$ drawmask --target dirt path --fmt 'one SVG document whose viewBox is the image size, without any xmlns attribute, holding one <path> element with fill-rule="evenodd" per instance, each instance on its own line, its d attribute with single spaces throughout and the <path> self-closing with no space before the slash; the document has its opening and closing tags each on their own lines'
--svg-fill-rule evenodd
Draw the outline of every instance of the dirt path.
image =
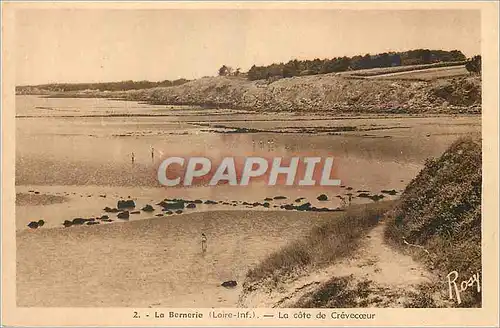
<svg viewBox="0 0 500 328">
<path fill-rule="evenodd" d="M 255 291 L 241 296 L 239 306 L 256 307 L 306 307 L 312 305 L 319 306 L 317 297 L 321 297 L 327 307 L 333 306 L 324 297 L 327 289 L 331 299 L 332 292 L 353 299 L 348 307 L 356 306 L 365 307 L 403 307 L 409 299 L 409 295 L 419 295 L 419 285 L 433 282 L 435 277 L 420 264 L 416 262 L 409 256 L 396 251 L 384 242 L 384 223 L 380 223 L 365 236 L 359 248 L 350 256 L 326 268 L 313 271 L 295 280 L 286 282 L 269 292 Z M 342 291 L 331 292 L 334 284 Z"/>
</svg>

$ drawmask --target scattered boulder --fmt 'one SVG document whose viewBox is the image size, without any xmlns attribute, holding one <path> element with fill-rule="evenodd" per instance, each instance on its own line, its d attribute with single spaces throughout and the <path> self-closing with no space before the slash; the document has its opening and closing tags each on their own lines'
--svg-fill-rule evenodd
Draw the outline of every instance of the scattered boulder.
<svg viewBox="0 0 500 328">
<path fill-rule="evenodd" d="M 306 211 L 310 209 L 311 208 L 311 204 L 308 202 L 306 203 L 305 203 L 296 207 L 297 210 L 302 211 Z"/>
<path fill-rule="evenodd" d="M 323 194 L 322 194 L 316 198 L 318 199 L 316 200 L 321 201 L 327 201 L 328 199 L 327 195 Z"/>
<path fill-rule="evenodd" d="M 393 190 L 383 190 L 380 192 L 391 195 L 396 195 L 398 192 L 396 190 L 392 189 Z"/>
<path fill-rule="evenodd" d="M 103 215 L 98 219 L 102 220 L 106 220 L 109 219 L 109 216 L 107 215 Z"/>
<path fill-rule="evenodd" d="M 130 199 L 126 199 L 128 200 L 119 200 L 117 204 L 117 208 L 120 209 L 131 208 L 135 208 L 135 206 L 136 206 L 134 201 Z"/>
<path fill-rule="evenodd" d="M 272 201 L 273 199 L 268 197 L 263 200 L 265 201 Z"/>
<path fill-rule="evenodd" d="M 106 195 L 105 194 L 101 194 L 100 196 L 99 194 L 99 197 L 104 198 L 106 198 Z"/>
<path fill-rule="evenodd" d="M 100 222 L 96 221 L 90 221 L 85 224 L 90 225 L 100 224 Z"/>
<path fill-rule="evenodd" d="M 185 208 L 185 204 L 184 200 L 165 200 L 161 202 L 158 205 L 162 206 L 164 209 L 171 210 L 183 209 Z"/>
<path fill-rule="evenodd" d="M 194 203 L 197 204 L 201 204 L 204 202 L 202 200 L 198 199 L 194 200 Z"/>
<path fill-rule="evenodd" d="M 228 288 L 233 288 L 237 286 L 237 282 L 233 280 L 229 280 L 231 281 L 226 281 L 221 284 L 221 286 Z"/>
<path fill-rule="evenodd" d="M 119 219 L 129 219 L 129 215 L 130 215 L 129 211 L 125 211 L 118 213 L 117 216 Z"/>
<path fill-rule="evenodd" d="M 120 211 L 116 208 L 105 207 L 103 210 L 108 213 L 116 213 Z"/>
<path fill-rule="evenodd" d="M 159 213 L 154 216 L 159 217 L 161 217 L 165 215 L 163 213 Z"/>
<path fill-rule="evenodd" d="M 284 196 L 283 196 L 276 196 L 275 195 L 274 200 L 283 200 L 288 198 Z"/>
<path fill-rule="evenodd" d="M 34 221 L 31 221 L 27 226 L 32 229 L 35 229 L 39 227 L 39 226 L 38 222 Z"/>
<path fill-rule="evenodd" d="M 140 214 L 140 211 L 138 210 L 134 211 L 131 211 L 130 214 Z"/>
<path fill-rule="evenodd" d="M 192 209 L 196 208 L 196 204 L 194 203 L 190 203 L 185 207 L 191 209 Z"/>
<path fill-rule="evenodd" d="M 181 210 L 176 210 L 175 213 L 177 214 L 181 214 L 184 212 Z"/>
<path fill-rule="evenodd" d="M 142 211 L 149 212 L 153 212 L 155 209 L 150 205 L 149 204 L 145 205 L 142 209 Z"/>
<path fill-rule="evenodd" d="M 36 194 L 40 194 L 40 192 L 38 191 L 33 192 Z"/>
<path fill-rule="evenodd" d="M 89 220 L 82 218 L 75 218 L 72 220 L 72 224 L 75 225 L 81 225 L 87 222 Z"/>
<path fill-rule="evenodd" d="M 63 222 L 63 224 L 65 227 L 69 227 L 73 225 L 72 221 L 66 220 Z"/>
<path fill-rule="evenodd" d="M 304 197 L 300 197 L 300 198 L 295 199 L 295 202 L 299 203 L 300 202 L 305 199 Z"/>
<path fill-rule="evenodd" d="M 270 207 L 270 203 L 266 202 L 265 202 L 261 205 L 264 207 L 269 208 Z"/>
<path fill-rule="evenodd" d="M 203 203 L 206 204 L 214 205 L 218 203 L 217 202 L 212 200 L 207 200 Z"/>
<path fill-rule="evenodd" d="M 43 220 L 39 220 L 38 222 L 38 226 L 41 227 L 45 224 L 45 221 Z"/>
<path fill-rule="evenodd" d="M 111 219 L 101 219 L 102 222 L 113 222 L 113 220 Z"/>
</svg>

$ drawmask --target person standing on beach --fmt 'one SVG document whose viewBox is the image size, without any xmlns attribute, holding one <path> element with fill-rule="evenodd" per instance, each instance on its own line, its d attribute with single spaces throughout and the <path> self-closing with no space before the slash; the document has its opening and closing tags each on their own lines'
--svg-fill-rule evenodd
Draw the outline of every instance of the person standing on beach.
<svg viewBox="0 0 500 328">
<path fill-rule="evenodd" d="M 202 234 L 201 241 L 202 253 L 205 253 L 207 249 L 207 238 L 205 234 L 203 232 Z"/>
<path fill-rule="evenodd" d="M 133 165 L 135 161 L 135 155 L 132 151 L 131 156 L 131 161 Z"/>
<path fill-rule="evenodd" d="M 151 156 L 153 163 L 154 161 L 154 147 L 151 147 Z"/>
</svg>

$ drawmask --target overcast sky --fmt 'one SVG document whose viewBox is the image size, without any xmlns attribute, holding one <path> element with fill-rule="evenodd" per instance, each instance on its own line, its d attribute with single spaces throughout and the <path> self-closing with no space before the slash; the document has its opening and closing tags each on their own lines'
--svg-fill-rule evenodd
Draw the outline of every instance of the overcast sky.
<svg viewBox="0 0 500 328">
<path fill-rule="evenodd" d="M 331 58 L 339 56 L 407 50 L 418 48 L 461 50 L 467 56 L 480 54 L 480 12 L 463 10 L 404 11 L 282 10 L 84 10 L 45 9 L 18 11 L 16 15 L 16 34 L 17 50 L 16 85 L 56 82 L 96 82 L 130 80 L 144 80 L 157 81 L 184 77 L 189 79 L 216 74 L 219 67 L 224 64 L 247 71 L 253 64 L 263 65 L 297 59 Z"/>
</svg>

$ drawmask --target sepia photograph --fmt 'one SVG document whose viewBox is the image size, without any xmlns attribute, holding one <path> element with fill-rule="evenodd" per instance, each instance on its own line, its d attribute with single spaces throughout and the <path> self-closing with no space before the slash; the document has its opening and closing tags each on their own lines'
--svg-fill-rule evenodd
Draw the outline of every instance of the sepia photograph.
<svg viewBox="0 0 500 328">
<path fill-rule="evenodd" d="M 497 151 L 483 145 L 484 140 L 499 135 L 484 135 L 484 24 L 481 8 L 407 9 L 357 9 L 354 4 L 340 8 L 292 7 L 135 7 L 21 6 L 14 11 L 11 23 L 12 107 L 2 107 L 12 113 L 12 216 L 1 215 L 16 227 L 9 233 L 13 240 L 15 304 L 16 308 L 131 308 L 130 318 L 215 319 L 266 319 L 250 309 L 272 309 L 269 319 L 310 318 L 310 312 L 273 312 L 280 309 L 324 309 L 331 324 L 345 315 L 369 324 L 377 308 L 485 308 L 483 242 L 498 244 L 498 231 L 484 230 L 484 151 Z M 336 309 L 365 309 L 355 313 Z M 497 176 L 488 187 L 498 187 Z M 212 309 L 204 314 L 194 309 Z"/>
</svg>

